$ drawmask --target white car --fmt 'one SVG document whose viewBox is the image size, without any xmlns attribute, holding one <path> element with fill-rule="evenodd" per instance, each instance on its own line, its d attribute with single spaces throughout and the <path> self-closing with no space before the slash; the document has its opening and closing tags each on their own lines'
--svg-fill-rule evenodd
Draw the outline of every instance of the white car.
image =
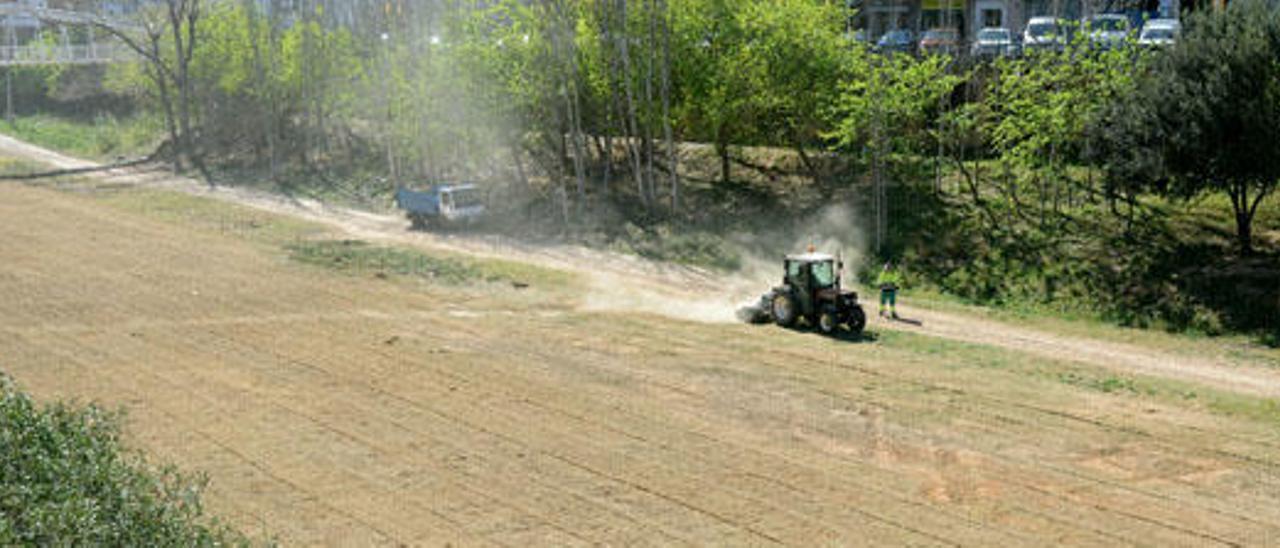
<svg viewBox="0 0 1280 548">
<path fill-rule="evenodd" d="M 1059 20 L 1054 17 L 1043 16 L 1030 18 L 1024 31 L 1022 45 L 1024 51 L 1043 50 L 1052 50 L 1059 51 L 1063 49 L 1066 43 L 1065 30 Z"/>
<path fill-rule="evenodd" d="M 1179 21 L 1175 19 L 1151 19 L 1144 24 L 1138 39 L 1138 45 L 1146 47 L 1163 47 L 1172 45 L 1177 39 L 1180 32 L 1181 26 Z"/>
</svg>

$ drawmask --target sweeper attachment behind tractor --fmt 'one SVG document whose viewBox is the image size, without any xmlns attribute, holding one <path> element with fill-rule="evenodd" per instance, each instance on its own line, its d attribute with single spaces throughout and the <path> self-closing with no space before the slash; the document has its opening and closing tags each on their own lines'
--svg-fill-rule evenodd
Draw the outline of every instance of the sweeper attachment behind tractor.
<svg viewBox="0 0 1280 548">
<path fill-rule="evenodd" d="M 856 292 L 841 289 L 842 262 L 838 258 L 822 253 L 814 253 L 811 248 L 809 253 L 785 257 L 783 283 L 762 295 L 757 304 L 745 306 L 738 310 L 739 319 L 753 323 L 765 323 L 771 321 L 782 327 L 792 327 L 802 321 L 826 334 L 834 334 L 843 326 L 855 334 L 862 332 L 866 324 L 866 316 L 858 302 Z"/>
</svg>

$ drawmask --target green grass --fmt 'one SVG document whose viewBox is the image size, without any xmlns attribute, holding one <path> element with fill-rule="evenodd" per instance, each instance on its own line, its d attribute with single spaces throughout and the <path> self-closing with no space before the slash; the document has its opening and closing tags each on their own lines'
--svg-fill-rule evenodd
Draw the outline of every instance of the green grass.
<svg viewBox="0 0 1280 548">
<path fill-rule="evenodd" d="M 94 406 L 80 407 L 59 403 L 43 406 L 37 404 L 0 373 L 0 545 L 81 546 L 182 546 L 249 545 L 245 536 L 203 516 L 200 498 L 203 481 L 185 476 L 170 467 L 153 467 L 139 454 L 132 452 L 121 444 L 120 416 Z"/>
<path fill-rule="evenodd" d="M 79 157 L 101 160 L 111 160 L 118 156 L 132 157 L 150 154 L 163 135 L 163 125 L 154 117 L 136 116 L 121 118 L 108 114 L 99 115 L 89 122 L 42 114 L 16 117 L 12 122 L 0 121 L 0 132 L 36 145 Z"/>
<path fill-rule="evenodd" d="M 1280 369 L 1280 350 L 1259 343 L 1255 337 L 1240 334 L 1209 336 L 1192 331 L 1173 332 L 1122 326 L 1106 320 L 1098 314 L 1076 309 L 1064 309 L 1053 304 L 1018 302 L 994 306 L 983 305 L 927 287 L 922 289 L 909 288 L 900 293 L 899 300 L 904 304 L 930 310 L 976 316 L 1068 337 L 1086 338 L 1145 347 L 1165 353 L 1194 356 L 1206 359 Z M 875 290 L 867 289 L 863 294 L 868 303 L 876 296 Z"/>
<path fill-rule="evenodd" d="M 375 245 L 359 240 L 309 240 L 285 245 L 291 259 L 306 264 L 318 266 L 348 274 L 384 277 L 394 276 L 417 279 L 454 286 L 500 283 L 507 283 L 522 287 L 536 284 L 540 286 L 560 286 L 568 282 L 569 274 L 515 262 L 481 259 L 428 252 L 414 248 Z"/>
</svg>

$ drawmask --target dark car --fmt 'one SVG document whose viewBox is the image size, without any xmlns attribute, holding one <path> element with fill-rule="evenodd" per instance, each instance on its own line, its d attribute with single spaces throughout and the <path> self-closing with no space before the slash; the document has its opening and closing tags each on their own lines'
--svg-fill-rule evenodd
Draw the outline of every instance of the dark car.
<svg viewBox="0 0 1280 548">
<path fill-rule="evenodd" d="M 876 43 L 876 51 L 883 53 L 915 53 L 916 43 L 914 33 L 906 29 L 895 29 L 884 34 Z"/>
<path fill-rule="evenodd" d="M 954 56 L 959 52 L 960 46 L 960 35 L 958 30 L 950 28 L 940 28 L 938 29 L 931 29 L 924 34 L 919 43 L 920 53 L 935 55 L 945 55 Z"/>
</svg>

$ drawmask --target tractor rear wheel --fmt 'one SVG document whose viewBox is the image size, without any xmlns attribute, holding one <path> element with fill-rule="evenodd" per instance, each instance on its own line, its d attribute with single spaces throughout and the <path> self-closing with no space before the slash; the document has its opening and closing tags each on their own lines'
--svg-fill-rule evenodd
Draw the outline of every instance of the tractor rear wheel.
<svg viewBox="0 0 1280 548">
<path fill-rule="evenodd" d="M 798 309 L 796 299 L 789 293 L 778 293 L 773 298 L 771 305 L 771 311 L 776 324 L 783 327 L 790 327 L 795 324 L 798 316 Z"/>
<path fill-rule="evenodd" d="M 829 335 L 835 333 L 839 326 L 839 324 L 835 310 L 831 308 L 824 308 L 820 313 L 817 320 L 817 326 L 822 333 Z"/>
<path fill-rule="evenodd" d="M 866 323 L 866 316 L 861 306 L 855 306 L 850 311 L 847 323 L 849 330 L 855 335 L 860 333 L 865 329 Z"/>
</svg>

